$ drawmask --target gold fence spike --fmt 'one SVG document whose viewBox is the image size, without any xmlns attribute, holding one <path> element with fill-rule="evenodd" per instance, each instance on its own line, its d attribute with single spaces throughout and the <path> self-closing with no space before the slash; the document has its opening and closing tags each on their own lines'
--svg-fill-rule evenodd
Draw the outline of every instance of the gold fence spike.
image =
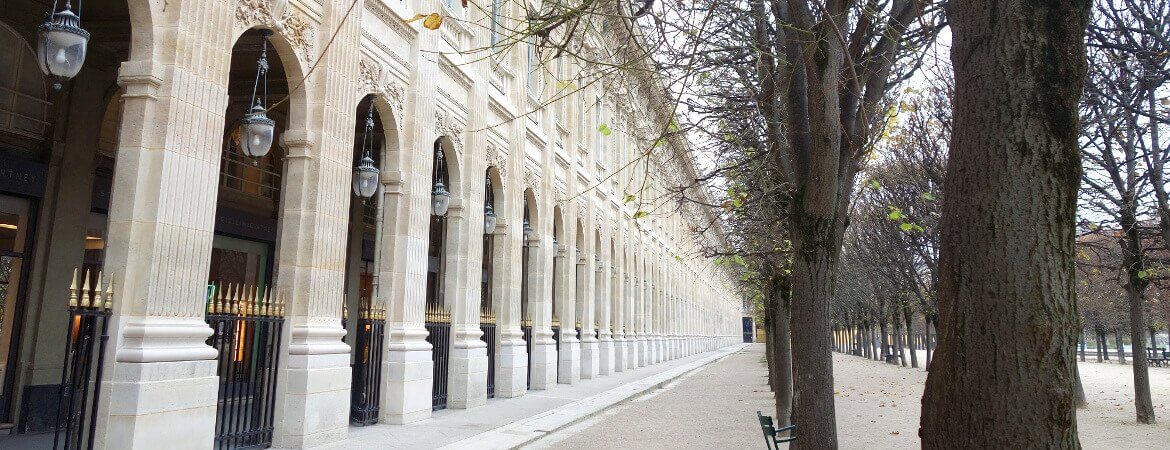
<svg viewBox="0 0 1170 450">
<path fill-rule="evenodd" d="M 112 273 L 110 277 L 106 284 L 105 296 L 103 307 L 106 310 L 112 310 L 113 298 L 113 292 L 114 276 Z"/>
<path fill-rule="evenodd" d="M 89 287 L 90 285 L 90 270 L 84 270 L 83 282 L 81 288 L 80 307 L 85 308 L 89 308 L 91 305 L 91 301 L 89 297 L 92 291 Z"/>
<path fill-rule="evenodd" d="M 228 296 L 227 300 L 229 307 L 228 313 L 234 315 L 238 314 L 238 306 L 237 287 L 233 284 L 229 284 L 228 289 L 227 296 Z"/>
<path fill-rule="evenodd" d="M 264 301 L 262 311 L 263 316 L 271 316 L 271 287 L 267 287 L 267 288 L 264 292 Z"/>
<path fill-rule="evenodd" d="M 77 277 L 78 273 L 78 269 L 76 267 L 73 272 L 73 275 L 69 290 L 68 307 L 73 308 L 78 307 L 78 281 Z"/>
<path fill-rule="evenodd" d="M 252 285 L 249 289 L 247 298 L 248 300 L 248 310 L 247 315 L 254 316 L 258 315 L 257 304 L 257 287 Z"/>
<path fill-rule="evenodd" d="M 92 297 L 91 306 L 94 308 L 102 308 L 104 304 L 104 287 L 102 282 L 103 276 L 102 272 L 98 270 Z"/>
</svg>

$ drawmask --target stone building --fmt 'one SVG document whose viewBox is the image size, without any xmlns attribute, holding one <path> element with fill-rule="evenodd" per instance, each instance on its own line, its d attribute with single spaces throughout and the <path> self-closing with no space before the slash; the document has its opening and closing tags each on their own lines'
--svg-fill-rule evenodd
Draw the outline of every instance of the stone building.
<svg viewBox="0 0 1170 450">
<path fill-rule="evenodd" d="M 721 239 L 717 231 L 693 232 L 714 220 L 713 211 L 667 201 L 667 188 L 694 178 L 693 164 L 682 140 L 653 138 L 671 120 L 655 78 L 642 76 L 596 76 L 596 65 L 574 57 L 552 58 L 502 34 L 531 4 L 515 0 L 207 0 L 72 0 L 90 40 L 81 70 L 69 80 L 47 78 L 40 67 L 71 55 L 38 53 L 38 31 L 48 12 L 65 9 L 66 0 L 6 0 L 0 3 L 0 368 L 0 421 L 11 435 L 39 434 L 64 425 L 68 436 L 113 449 L 260 446 L 304 447 L 345 439 L 350 422 L 405 423 L 427 419 L 435 408 L 482 408 L 489 396 L 514 397 L 741 342 L 740 300 L 729 271 L 698 255 L 696 239 Z M 600 57 L 624 39 L 612 17 L 579 43 L 583 54 Z M 263 156 L 249 156 L 264 140 L 248 128 L 256 104 L 274 122 L 275 144 Z M 355 167 L 367 153 L 378 173 L 369 199 L 354 194 Z M 413 17 L 434 12 L 446 18 L 436 31 Z"/>
</svg>

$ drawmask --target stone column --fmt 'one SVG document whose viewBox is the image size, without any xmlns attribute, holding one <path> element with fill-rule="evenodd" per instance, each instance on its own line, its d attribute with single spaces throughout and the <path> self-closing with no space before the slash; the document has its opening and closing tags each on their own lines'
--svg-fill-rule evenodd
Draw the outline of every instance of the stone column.
<svg viewBox="0 0 1170 450">
<path fill-rule="evenodd" d="M 577 266 L 577 287 L 578 302 L 581 306 L 580 310 L 582 327 L 581 352 L 581 367 L 580 378 L 585 379 L 596 378 L 600 373 L 599 342 L 594 330 L 599 334 L 600 325 L 597 316 L 594 304 L 596 297 L 594 290 L 596 286 L 595 275 L 596 259 L 584 256 Z M 596 255 L 599 249 L 594 249 Z"/>
<path fill-rule="evenodd" d="M 379 281 L 378 298 L 387 308 L 379 422 L 394 424 L 410 423 L 430 418 L 432 411 L 432 347 L 426 340 L 425 313 L 433 159 L 433 144 L 434 96 L 437 76 L 423 76 L 439 70 L 430 59 L 420 56 L 424 50 L 434 48 L 435 33 L 420 33 L 409 53 L 417 67 L 408 81 L 400 116 L 394 118 L 398 128 L 400 153 L 388 158 L 399 164 L 382 174 L 384 189 L 383 238 L 379 243 Z"/>
<path fill-rule="evenodd" d="M 575 250 L 563 242 L 557 250 L 558 265 L 556 265 L 560 273 L 555 275 L 561 280 L 553 287 L 558 290 L 557 298 L 561 322 L 558 358 L 557 382 L 563 384 L 573 384 L 580 380 L 580 343 L 576 336 L 575 326 L 576 322 L 576 289 L 570 288 L 576 285 L 576 277 L 578 262 L 576 253 L 581 250 Z M 570 239 L 566 232 L 566 240 Z"/>
<path fill-rule="evenodd" d="M 599 328 L 597 349 L 598 359 L 598 375 L 604 376 L 613 373 L 614 367 L 613 357 L 614 353 L 614 346 L 610 318 L 612 313 L 611 309 L 610 278 L 609 274 L 612 269 L 609 262 L 601 262 L 595 269 L 595 312 Z"/>
<path fill-rule="evenodd" d="M 552 287 L 549 273 L 535 269 L 551 267 L 551 259 L 556 251 L 551 244 L 552 238 L 546 235 L 545 229 L 551 229 L 551 207 L 549 213 L 539 214 L 539 223 L 532 224 L 540 236 L 533 243 L 529 251 L 530 265 L 528 286 L 530 290 L 529 297 L 529 312 L 532 316 L 532 351 L 529 375 L 531 379 L 531 390 L 546 390 L 557 383 L 557 360 L 556 341 L 552 338 L 551 321 L 551 299 Z"/>
<path fill-rule="evenodd" d="M 479 164 L 472 164 L 469 158 L 459 160 L 463 165 L 458 172 L 466 181 L 461 183 L 463 192 L 455 192 L 460 198 L 457 205 L 454 200 L 446 217 L 447 230 L 443 275 L 445 286 L 445 302 L 452 309 L 451 340 L 451 351 L 448 361 L 448 408 L 463 409 L 486 404 L 487 358 L 486 348 L 479 322 L 481 256 L 483 252 L 482 245 L 484 184 L 481 177 L 485 170 L 475 170 Z"/>
<path fill-rule="evenodd" d="M 495 392 L 496 398 L 509 398 L 523 395 L 527 390 L 528 362 L 526 347 L 520 327 L 521 321 L 520 289 L 522 238 L 522 232 L 515 224 L 523 223 L 519 214 L 520 208 L 497 208 L 498 217 L 493 243 L 493 303 L 497 309 L 497 339 Z M 508 206 L 522 203 L 522 195 L 517 195 L 505 189 L 498 190 L 504 194 L 497 198 L 509 198 Z"/>
<path fill-rule="evenodd" d="M 352 146 L 316 146 L 304 130 L 290 130 L 281 136 L 286 152 L 283 180 L 280 227 L 274 291 L 288 304 L 283 343 L 288 353 L 282 358 L 277 390 L 274 446 L 301 448 L 344 439 L 348 430 L 348 407 L 351 373 L 349 365 L 350 349 L 342 340 L 345 334 L 340 321 L 344 281 L 344 265 L 350 194 L 349 183 L 329 183 L 325 180 L 347 180 L 351 169 L 336 153 L 350 154 Z M 351 134 L 346 141 L 352 142 L 352 126 L 348 126 Z"/>
<path fill-rule="evenodd" d="M 170 61 L 149 59 L 123 62 L 118 79 L 122 88 L 123 114 L 109 216 L 105 272 L 114 294 L 107 369 L 102 389 L 96 441 L 111 449 L 154 449 L 162 442 L 171 442 L 175 448 L 208 448 L 213 441 L 218 387 L 216 351 L 205 343 L 212 330 L 205 321 L 205 295 L 214 227 L 214 217 L 227 87 L 217 81 L 226 80 L 229 43 L 216 39 L 218 46 L 194 44 L 208 38 L 191 32 L 167 34 L 168 45 L 187 49 L 183 55 L 168 54 Z M 201 29 L 231 29 L 231 22 L 219 15 Z M 195 64 L 205 58 L 221 62 L 214 65 Z M 193 23 L 201 18 L 185 16 L 181 22 Z M 177 441 L 171 439 L 180 434 L 185 438 Z"/>
<path fill-rule="evenodd" d="M 626 285 L 626 274 L 622 262 L 619 262 L 617 267 L 611 268 L 611 290 L 613 297 L 611 301 L 611 320 L 613 336 L 613 372 L 623 372 L 627 366 L 624 317 L 625 313 L 624 309 L 627 296 Z"/>
</svg>

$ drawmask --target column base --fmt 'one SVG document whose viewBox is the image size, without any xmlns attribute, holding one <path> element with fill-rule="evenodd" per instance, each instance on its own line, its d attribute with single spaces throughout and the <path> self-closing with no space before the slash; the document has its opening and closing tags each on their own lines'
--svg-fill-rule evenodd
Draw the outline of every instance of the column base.
<svg viewBox="0 0 1170 450">
<path fill-rule="evenodd" d="M 597 343 L 598 365 L 598 375 L 602 376 L 609 375 L 614 372 L 614 341 L 604 333 Z"/>
<path fill-rule="evenodd" d="M 600 373 L 599 363 L 600 365 L 599 343 L 595 338 L 589 337 L 581 342 L 581 379 L 590 379 L 597 378 Z"/>
<path fill-rule="evenodd" d="M 622 372 L 627 368 L 626 345 L 625 337 L 615 337 L 613 341 L 613 372 Z"/>
<path fill-rule="evenodd" d="M 108 404 L 109 416 L 98 418 L 106 423 L 100 426 L 95 440 L 100 448 L 132 450 L 158 448 L 160 443 L 166 442 L 169 448 L 182 449 L 205 449 L 214 442 L 219 383 L 216 360 L 138 363 L 117 362 L 112 367 L 114 373 L 102 387 L 101 401 Z M 184 439 L 173 439 L 180 434 Z"/>
<path fill-rule="evenodd" d="M 518 328 L 513 332 L 506 334 L 501 333 L 499 346 L 496 353 L 495 394 L 496 398 L 509 398 L 522 396 L 527 392 L 528 360 L 525 343 Z"/>
<path fill-rule="evenodd" d="M 346 334 L 339 321 L 324 325 L 308 323 L 306 318 L 290 318 L 291 325 L 288 352 L 278 379 L 278 396 L 276 402 L 276 421 L 274 425 L 273 446 L 287 448 L 305 448 L 346 439 L 349 425 L 349 407 L 352 370 L 350 366 L 350 347 L 340 340 Z"/>
<path fill-rule="evenodd" d="M 560 346 L 557 376 L 557 382 L 560 384 L 567 384 L 571 385 L 580 381 L 581 377 L 581 348 L 580 343 L 576 338 L 569 336 L 563 336 Z"/>
<path fill-rule="evenodd" d="M 387 327 L 388 347 L 383 364 L 380 422 L 391 424 L 403 424 L 415 422 L 430 418 L 432 411 L 432 380 L 433 366 L 431 345 L 424 340 L 428 332 L 422 325 L 399 328 Z"/>
<path fill-rule="evenodd" d="M 548 335 L 541 337 L 534 336 L 533 352 L 531 356 L 531 366 L 528 374 L 531 378 L 530 389 L 535 390 L 546 390 L 557 384 L 557 370 L 558 366 L 556 344 L 551 338 L 551 331 Z"/>
<path fill-rule="evenodd" d="M 453 409 L 465 409 L 485 405 L 487 401 L 487 381 L 488 363 L 486 343 L 479 338 L 483 334 L 476 325 L 473 332 L 469 331 L 461 333 L 464 337 L 453 342 L 448 370 L 448 392 L 447 407 Z"/>
</svg>

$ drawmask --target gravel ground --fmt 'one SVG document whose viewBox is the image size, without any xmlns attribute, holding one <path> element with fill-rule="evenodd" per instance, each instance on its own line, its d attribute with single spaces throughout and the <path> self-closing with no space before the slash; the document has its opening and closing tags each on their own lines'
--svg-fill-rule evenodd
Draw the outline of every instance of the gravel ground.
<svg viewBox="0 0 1170 450">
<path fill-rule="evenodd" d="M 841 448 L 919 448 L 917 432 L 920 415 L 920 403 L 926 372 L 921 369 L 903 368 L 857 357 L 834 353 L 834 361 L 839 437 Z M 1137 425 L 1134 418 L 1132 367 L 1125 365 L 1086 362 L 1079 365 L 1089 407 L 1078 411 L 1078 432 L 1082 446 L 1087 449 L 1109 449 L 1170 448 L 1170 368 L 1150 368 L 1151 384 L 1155 414 L 1161 422 L 1155 425 Z"/>
<path fill-rule="evenodd" d="M 758 409 L 766 414 L 773 409 L 771 393 L 767 387 L 762 345 L 753 345 L 688 374 L 662 388 L 549 436 L 533 444 L 530 448 L 581 449 L 741 449 L 763 448 L 764 443 L 755 414 Z"/>
<path fill-rule="evenodd" d="M 755 416 L 756 410 L 770 411 L 772 402 L 766 383 L 762 345 L 752 345 L 652 393 L 561 431 L 535 443 L 531 448 L 610 449 L 686 448 L 721 449 L 764 448 Z M 862 449 L 919 448 L 917 435 L 921 393 L 926 375 L 925 370 L 900 367 L 836 353 L 834 357 L 838 435 L 841 448 Z M 1088 449 L 1145 448 L 1170 448 L 1170 368 L 1150 368 L 1155 412 L 1160 422 L 1155 425 L 1137 425 L 1134 420 L 1131 366 L 1086 362 L 1079 365 L 1090 407 L 1078 411 L 1078 428 L 1082 445 Z"/>
</svg>

